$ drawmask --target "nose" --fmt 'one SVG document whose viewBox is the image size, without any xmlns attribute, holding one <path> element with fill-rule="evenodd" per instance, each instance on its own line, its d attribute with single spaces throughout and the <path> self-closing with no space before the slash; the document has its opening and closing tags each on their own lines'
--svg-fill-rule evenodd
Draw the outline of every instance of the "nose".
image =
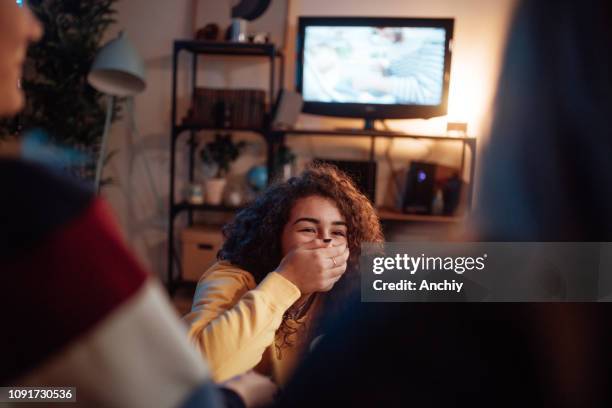
<svg viewBox="0 0 612 408">
<path fill-rule="evenodd" d="M 30 9 L 24 6 L 24 10 L 25 34 L 27 36 L 27 40 L 31 42 L 36 42 L 42 37 L 43 33 L 43 29 L 42 25 L 38 19 Z"/>
<path fill-rule="evenodd" d="M 327 228 L 322 227 L 322 228 L 319 229 L 319 234 L 318 232 L 319 237 L 324 243 L 328 243 L 332 242 L 332 240 L 331 231 Z"/>
</svg>

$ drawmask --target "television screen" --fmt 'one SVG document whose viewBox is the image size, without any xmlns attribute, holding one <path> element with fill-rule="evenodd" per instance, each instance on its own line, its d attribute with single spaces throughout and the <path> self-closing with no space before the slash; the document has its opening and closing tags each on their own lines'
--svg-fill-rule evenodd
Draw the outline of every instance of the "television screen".
<svg viewBox="0 0 612 408">
<path fill-rule="evenodd" d="M 380 118 L 391 117 L 429 117 L 445 113 L 450 69 L 450 41 L 452 37 L 453 19 L 368 18 L 360 17 L 301 17 L 298 44 L 297 88 L 302 94 L 306 112 L 342 116 Z"/>
<path fill-rule="evenodd" d="M 435 105 L 441 104 L 444 79 L 444 67 L 446 34 L 444 28 L 418 27 L 340 27 L 312 26 L 306 27 L 304 43 L 304 62 L 303 97 L 305 101 L 356 103 Z"/>
</svg>

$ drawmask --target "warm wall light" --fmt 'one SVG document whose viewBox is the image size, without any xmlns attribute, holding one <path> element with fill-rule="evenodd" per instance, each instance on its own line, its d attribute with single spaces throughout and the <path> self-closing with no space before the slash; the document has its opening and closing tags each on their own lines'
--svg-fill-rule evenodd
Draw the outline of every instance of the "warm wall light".
<svg viewBox="0 0 612 408">
<path fill-rule="evenodd" d="M 498 59 L 492 50 L 490 60 L 487 64 L 476 63 L 477 60 L 482 60 L 482 56 L 477 55 L 475 51 L 464 53 L 456 53 L 451 74 L 451 84 L 449 92 L 449 106 L 447 118 L 447 122 L 467 122 L 470 135 L 481 135 L 486 127 L 491 105 L 492 98 L 496 83 L 496 75 L 498 67 Z"/>
<path fill-rule="evenodd" d="M 449 104 L 449 109 L 447 117 L 448 122 L 460 122 L 467 123 L 471 130 L 479 129 L 482 120 L 485 101 L 485 91 L 482 86 L 471 85 L 468 77 L 458 74 L 457 77 L 461 77 L 468 83 L 461 83 L 456 85 L 451 93 Z"/>
<path fill-rule="evenodd" d="M 447 133 L 451 134 L 455 134 L 456 133 L 462 135 L 467 135 L 468 127 L 468 126 L 467 122 L 447 122 L 447 126 L 446 129 Z"/>
</svg>

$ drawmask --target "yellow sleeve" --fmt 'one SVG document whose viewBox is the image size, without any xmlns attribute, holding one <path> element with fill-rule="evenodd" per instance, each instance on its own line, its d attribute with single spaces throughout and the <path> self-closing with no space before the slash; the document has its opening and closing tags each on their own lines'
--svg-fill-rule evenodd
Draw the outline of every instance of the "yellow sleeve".
<svg viewBox="0 0 612 408">
<path fill-rule="evenodd" d="M 276 331 L 281 323 L 284 312 L 300 297 L 300 291 L 294 284 L 277 273 L 271 272 L 256 287 L 252 275 L 228 263 L 218 263 L 211 268 L 200 281 L 196 290 L 192 311 L 184 318 L 190 323 L 189 336 L 207 360 L 214 381 L 224 381 L 255 367 L 261 359 L 265 349 L 273 343 Z"/>
</svg>

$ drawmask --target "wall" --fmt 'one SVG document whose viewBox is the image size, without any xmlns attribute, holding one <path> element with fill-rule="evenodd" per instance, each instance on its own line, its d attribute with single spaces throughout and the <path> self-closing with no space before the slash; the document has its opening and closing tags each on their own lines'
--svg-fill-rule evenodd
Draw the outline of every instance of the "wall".
<svg viewBox="0 0 612 408">
<path fill-rule="evenodd" d="M 126 119 L 115 124 L 112 131 L 111 149 L 118 149 L 118 153 L 105 172 L 116 180 L 117 185 L 106 188 L 104 194 L 111 204 L 129 242 L 146 265 L 157 274 L 164 275 L 166 268 L 166 236 L 167 220 L 172 40 L 191 36 L 191 0 L 123 0 L 118 3 L 119 22 L 111 37 L 120 29 L 124 30 L 142 55 L 146 63 L 148 84 L 146 91 L 135 98 L 135 115 L 138 132 L 129 132 Z M 374 2 L 351 0 L 290 0 L 287 51 L 286 87 L 292 87 L 294 67 L 292 60 L 297 15 L 342 15 L 452 17 L 456 19 L 448 120 L 468 121 L 471 134 L 481 138 L 486 132 L 488 110 L 498 69 L 505 31 L 514 0 L 378 0 Z M 377 203 L 388 202 L 388 183 L 390 170 L 401 170 L 414 158 L 454 165 L 459 163 L 459 150 L 449 144 L 420 142 L 412 140 L 377 141 L 377 157 L 379 165 Z M 268 73 L 266 62 L 255 60 L 250 61 L 214 57 L 201 63 L 201 84 L 232 87 L 266 87 Z M 289 141 L 300 157 L 300 165 L 313 157 L 368 159 L 369 141 L 298 137 Z M 234 167 L 235 181 L 253 164 L 264 163 L 264 145 L 257 135 L 237 134 L 237 138 L 249 141 L 248 151 Z M 390 127 L 416 133 L 439 134 L 444 131 L 447 118 L 436 118 L 429 120 L 388 122 Z M 357 121 L 313 117 L 304 115 L 299 125 L 316 127 L 361 126 Z M 203 0 L 197 22 L 200 26 L 214 15 L 224 14 L 228 6 L 221 0 Z M 184 54 L 181 59 L 182 68 L 179 79 L 180 117 L 187 108 L 189 58 Z M 179 161 L 179 180 L 186 179 L 185 151 L 182 147 L 177 157 Z M 210 134 L 202 134 L 201 139 L 209 138 Z"/>
</svg>

